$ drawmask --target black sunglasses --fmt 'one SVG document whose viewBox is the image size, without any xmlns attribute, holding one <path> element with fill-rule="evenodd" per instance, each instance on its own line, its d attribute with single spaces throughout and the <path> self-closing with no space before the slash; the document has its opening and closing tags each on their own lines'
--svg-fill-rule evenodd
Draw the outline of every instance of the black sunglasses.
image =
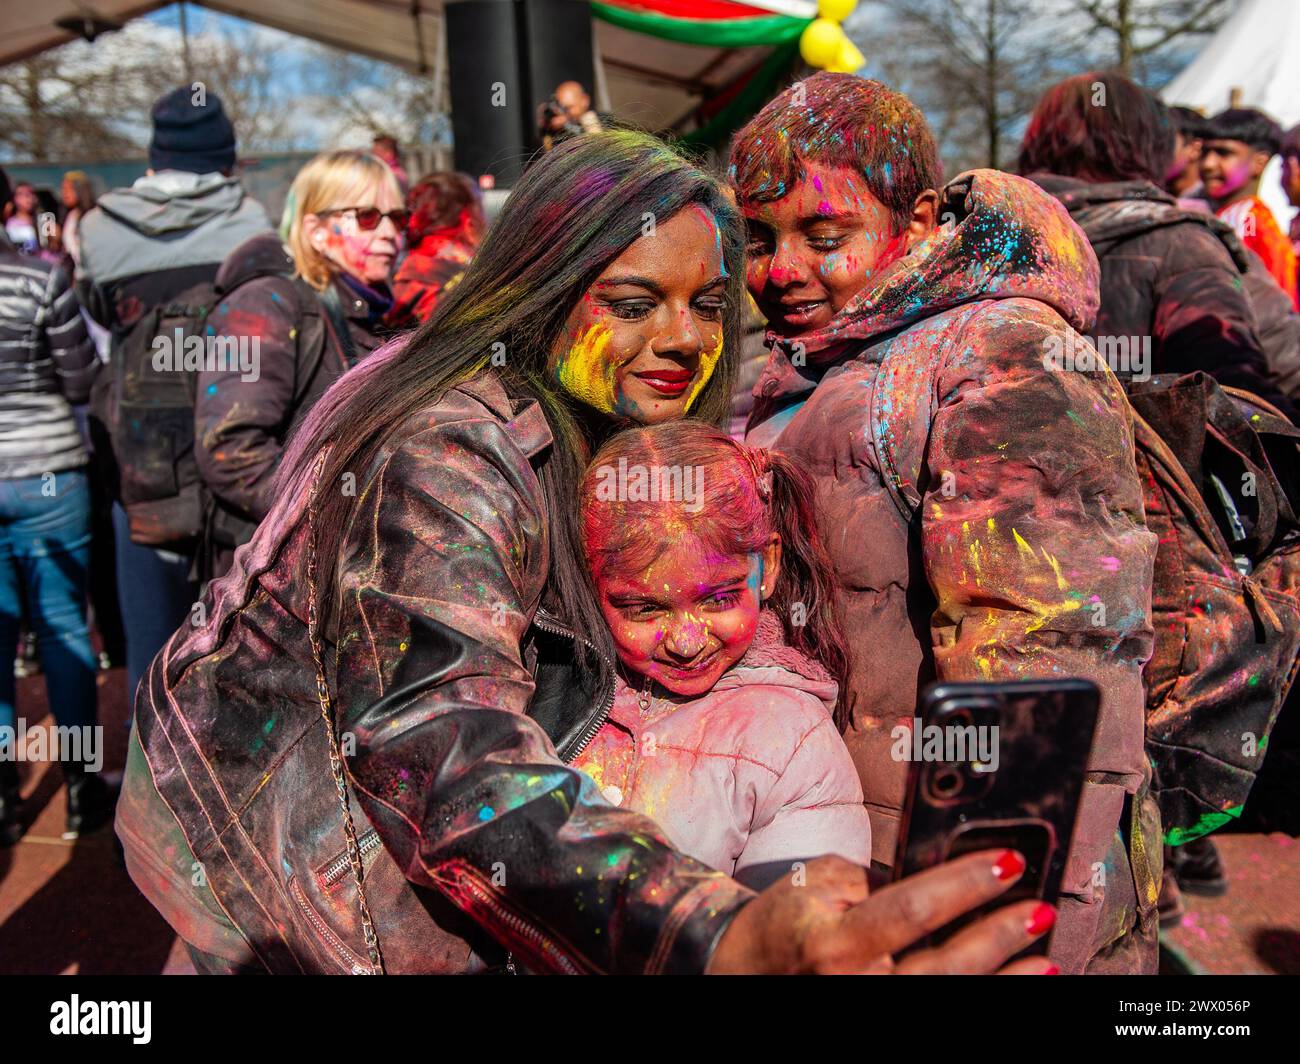
<svg viewBox="0 0 1300 1064">
<path fill-rule="evenodd" d="M 331 210 L 325 214 L 354 213 L 358 226 L 361 230 L 368 231 L 376 229 L 385 217 L 389 218 L 399 233 L 405 230 L 411 218 L 411 212 L 401 208 L 386 212 L 382 212 L 376 207 L 350 207 Z"/>
</svg>

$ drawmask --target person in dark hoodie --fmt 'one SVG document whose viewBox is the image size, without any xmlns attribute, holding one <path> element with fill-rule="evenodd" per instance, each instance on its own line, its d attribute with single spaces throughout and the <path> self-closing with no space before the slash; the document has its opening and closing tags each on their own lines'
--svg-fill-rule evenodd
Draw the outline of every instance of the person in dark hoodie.
<svg viewBox="0 0 1300 1064">
<path fill-rule="evenodd" d="M 1186 209 L 1158 185 L 1165 178 L 1174 147 L 1176 130 L 1166 107 L 1152 93 L 1117 73 L 1087 73 L 1064 80 L 1046 92 L 1031 117 L 1020 152 L 1019 171 L 1060 199 L 1087 235 L 1101 264 L 1101 298 L 1094 335 L 1135 345 L 1150 337 L 1150 357 L 1111 367 L 1123 378 L 1139 380 L 1155 374 L 1203 371 L 1222 384 L 1250 391 L 1295 417 L 1289 397 L 1300 393 L 1300 324 L 1285 293 L 1226 225 L 1207 212 Z M 1091 105 L 1098 84 L 1105 89 L 1106 107 Z"/>
<path fill-rule="evenodd" d="M 221 576 L 229 569 L 235 548 L 248 541 L 275 501 L 272 484 L 288 435 L 332 382 L 380 345 L 389 332 L 383 323 L 393 304 L 388 282 L 408 219 L 398 181 L 389 166 L 374 155 L 342 149 L 321 154 L 306 164 L 293 181 L 282 222 L 283 245 L 272 233 L 255 237 L 233 252 L 216 278 L 222 298 L 207 321 L 211 332 L 255 346 L 255 373 L 247 374 L 236 364 L 199 373 L 195 401 L 195 451 L 199 470 L 213 503 L 208 521 L 208 556 L 202 569 L 204 577 Z"/>
<path fill-rule="evenodd" d="M 770 324 L 771 357 L 758 383 L 746 442 L 793 455 L 817 480 L 819 516 L 837 576 L 850 653 L 847 692 L 855 720 L 844 737 L 861 775 L 877 861 L 892 861 L 908 772 L 896 752 L 898 727 L 911 729 L 919 691 L 930 682 L 1082 677 L 1099 684 L 1103 699 L 1049 957 L 1065 972 L 1152 972 L 1156 964 L 1159 814 L 1148 793 L 1142 669 L 1152 647 L 1151 594 L 1156 537 L 1146 528 L 1127 405 L 1120 384 L 1103 364 L 1062 370 L 1051 362 L 1053 352 L 1090 350 L 1081 335 L 1096 314 L 1098 267 L 1085 238 L 1059 203 L 1026 180 L 992 170 L 969 171 L 941 189 L 935 142 L 921 111 L 900 92 L 848 74 L 817 73 L 780 94 L 737 134 L 730 158 L 738 202 L 749 224 L 748 287 Z"/>
<path fill-rule="evenodd" d="M 234 171 L 236 156 L 235 132 L 216 94 L 183 86 L 162 96 L 152 108 L 153 132 L 149 151 L 150 169 L 130 187 L 110 191 L 81 219 L 77 293 L 91 317 L 112 332 L 112 353 L 146 313 L 198 284 L 212 281 L 226 256 L 252 235 L 271 229 L 264 209 L 246 194 Z M 128 692 L 132 691 L 158 649 L 184 619 L 198 597 L 198 585 L 189 578 L 193 560 L 182 547 L 166 550 L 132 543 L 126 511 L 113 506 L 119 585 L 126 636 Z"/>
<path fill-rule="evenodd" d="M 1170 113 L 1154 94 L 1116 73 L 1089 73 L 1069 79 L 1048 90 L 1032 116 L 1021 151 L 1020 169 L 1062 201 L 1089 237 L 1101 262 L 1101 299 L 1097 334 L 1152 337 L 1154 361 L 1147 373 L 1184 373 L 1201 369 L 1220 382 L 1254 392 L 1295 417 L 1289 401 L 1300 394 L 1300 315 L 1256 254 L 1244 247 L 1230 225 L 1204 210 L 1191 208 L 1154 185 L 1167 170 L 1180 115 Z M 1217 896 L 1228 886 L 1213 840 L 1206 836 L 1166 849 L 1160 908 L 1163 923 L 1175 923 L 1183 911 L 1178 889 Z M 1105 87 L 1107 107 L 1089 104 L 1098 83 Z M 1178 433 L 1184 426 L 1152 424 L 1161 434 Z"/>
</svg>

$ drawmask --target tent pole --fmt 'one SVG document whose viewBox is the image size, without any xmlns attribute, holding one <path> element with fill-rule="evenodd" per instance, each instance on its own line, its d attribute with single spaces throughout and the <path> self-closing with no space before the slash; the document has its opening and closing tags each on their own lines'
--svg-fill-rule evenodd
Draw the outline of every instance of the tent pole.
<svg viewBox="0 0 1300 1064">
<path fill-rule="evenodd" d="M 189 44 L 186 4 L 182 1 L 178 4 L 179 16 L 179 24 L 182 47 L 182 59 L 186 82 L 193 85 L 194 79 Z"/>
</svg>

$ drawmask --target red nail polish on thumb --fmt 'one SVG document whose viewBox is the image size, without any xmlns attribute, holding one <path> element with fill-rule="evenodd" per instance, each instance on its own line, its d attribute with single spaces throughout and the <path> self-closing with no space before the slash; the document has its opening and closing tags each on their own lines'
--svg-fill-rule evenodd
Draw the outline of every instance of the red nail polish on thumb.
<svg viewBox="0 0 1300 1064">
<path fill-rule="evenodd" d="M 1018 877 L 1025 870 L 1025 861 L 1019 853 L 1011 850 L 1006 850 L 998 858 L 993 866 L 993 874 L 998 880 L 1005 881 Z"/>
<path fill-rule="evenodd" d="M 1035 935 L 1044 933 L 1054 925 L 1056 918 L 1056 912 L 1050 904 L 1040 902 L 1031 914 L 1025 925 L 1027 932 Z"/>
</svg>

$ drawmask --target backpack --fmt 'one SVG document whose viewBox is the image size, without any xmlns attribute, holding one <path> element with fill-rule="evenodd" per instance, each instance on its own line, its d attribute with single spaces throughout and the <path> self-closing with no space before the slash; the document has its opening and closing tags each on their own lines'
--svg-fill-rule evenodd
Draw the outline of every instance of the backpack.
<svg viewBox="0 0 1300 1064">
<path fill-rule="evenodd" d="M 1270 733 L 1297 670 L 1300 637 L 1300 431 L 1266 402 L 1246 392 L 1223 388 L 1204 373 L 1156 375 L 1142 384 L 1126 382 L 1134 429 L 1135 461 L 1143 489 L 1146 522 L 1159 539 L 1153 577 L 1153 652 L 1144 670 L 1146 693 L 1146 751 L 1153 768 L 1151 789 L 1159 804 L 1167 844 L 1180 846 L 1239 816 L 1263 761 Z M 915 425 L 882 423 L 881 404 L 874 404 L 870 437 L 881 450 L 882 469 L 897 469 L 891 443 L 915 431 Z M 900 512 L 914 519 L 918 509 L 892 476 L 883 479 Z"/>
<path fill-rule="evenodd" d="M 205 281 L 148 311 L 114 348 L 110 372 L 103 374 L 91 401 L 93 416 L 104 426 L 111 441 L 113 468 L 109 471 L 114 495 L 127 513 L 131 540 L 140 545 L 171 549 L 190 554 L 209 533 L 213 518 L 212 501 L 203 487 L 194 451 L 194 412 L 198 373 L 209 359 L 222 356 L 224 348 L 210 344 L 213 331 L 206 322 L 213 308 L 239 286 L 224 289 Z M 297 296 L 299 320 L 321 315 L 317 300 L 304 294 L 300 282 L 287 278 Z M 300 345 L 304 335 L 318 336 L 305 321 L 298 333 Z M 259 272 L 239 279 L 241 284 L 265 273 Z M 313 352 L 318 362 L 322 352 Z"/>
<path fill-rule="evenodd" d="M 114 348 L 106 383 L 93 399 L 96 415 L 109 432 L 116 469 L 116 496 L 128 515 L 131 541 L 143 545 L 188 550 L 201 532 L 203 508 L 200 479 L 194 453 L 194 404 L 199 352 L 206 352 L 206 318 L 220 297 L 210 281 L 189 288 L 145 313 Z"/>
<path fill-rule="evenodd" d="M 1158 375 L 1127 387 L 1134 414 L 1135 459 L 1143 487 L 1147 525 L 1159 538 L 1153 581 L 1154 650 L 1143 672 L 1147 691 L 1146 748 L 1153 765 L 1153 789 L 1160 805 L 1167 845 L 1181 845 L 1239 817 L 1262 763 L 1271 731 L 1296 673 L 1300 642 L 1300 431 L 1271 406 L 1249 393 L 1222 387 L 1204 373 Z"/>
</svg>

